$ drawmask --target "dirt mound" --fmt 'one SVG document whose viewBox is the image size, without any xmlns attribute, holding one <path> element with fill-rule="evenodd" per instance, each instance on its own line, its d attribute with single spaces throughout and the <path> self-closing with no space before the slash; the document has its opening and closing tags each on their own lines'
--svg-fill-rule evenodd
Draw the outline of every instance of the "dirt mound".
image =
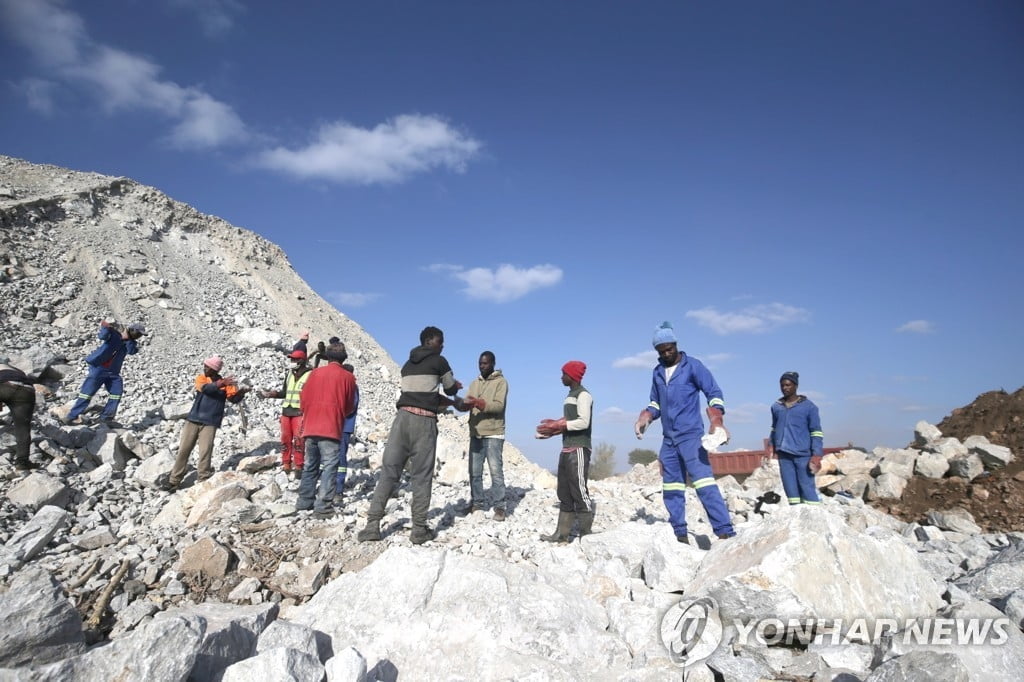
<svg viewBox="0 0 1024 682">
<path fill-rule="evenodd" d="M 1024 386 L 1011 394 L 1001 390 L 984 393 L 969 405 L 956 409 L 937 425 L 943 436 L 954 437 L 962 441 L 972 435 L 984 435 L 992 442 L 1009 448 L 1017 458 L 1004 469 L 986 472 L 972 481 L 954 477 L 936 480 L 920 477 L 913 477 L 899 500 L 880 500 L 873 505 L 906 521 L 922 521 L 928 511 L 961 507 L 970 512 L 985 532 L 1024 531 Z"/>
</svg>

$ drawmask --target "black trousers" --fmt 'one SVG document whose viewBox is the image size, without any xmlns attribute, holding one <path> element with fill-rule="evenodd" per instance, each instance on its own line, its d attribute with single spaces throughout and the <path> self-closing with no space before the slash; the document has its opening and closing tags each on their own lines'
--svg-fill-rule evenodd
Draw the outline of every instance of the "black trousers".
<svg viewBox="0 0 1024 682">
<path fill-rule="evenodd" d="M 580 447 L 567 451 L 563 450 L 560 454 L 557 475 L 557 492 L 560 505 L 560 511 L 565 512 L 588 513 L 593 511 L 593 504 L 587 486 L 587 479 L 589 472 L 591 449 Z"/>
<path fill-rule="evenodd" d="M 0 382 L 0 401 L 8 406 L 12 413 L 13 419 L 13 429 L 16 443 L 15 452 L 15 462 L 28 463 L 31 438 L 30 432 L 32 416 L 35 404 L 35 390 L 29 386 L 12 382 Z"/>
</svg>

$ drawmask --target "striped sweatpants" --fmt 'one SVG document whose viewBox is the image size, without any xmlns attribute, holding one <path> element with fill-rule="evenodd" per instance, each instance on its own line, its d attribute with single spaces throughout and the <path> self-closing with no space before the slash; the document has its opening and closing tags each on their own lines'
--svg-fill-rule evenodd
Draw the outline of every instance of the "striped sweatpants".
<svg viewBox="0 0 1024 682">
<path fill-rule="evenodd" d="M 564 448 L 560 454 L 557 473 L 557 492 L 560 505 L 560 511 L 565 512 L 586 513 L 594 511 L 592 499 L 587 486 L 587 477 L 589 472 L 591 449 L 582 447 L 575 448 Z"/>
</svg>

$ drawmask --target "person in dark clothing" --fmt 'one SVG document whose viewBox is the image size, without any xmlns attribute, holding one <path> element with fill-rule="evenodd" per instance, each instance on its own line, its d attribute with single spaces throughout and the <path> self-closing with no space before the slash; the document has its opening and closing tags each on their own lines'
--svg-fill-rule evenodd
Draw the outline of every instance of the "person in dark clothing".
<svg viewBox="0 0 1024 682">
<path fill-rule="evenodd" d="M 222 422 L 227 401 L 238 404 L 250 389 L 246 387 L 239 387 L 233 376 L 222 377 L 220 373 L 223 368 L 223 359 L 215 355 L 203 361 L 203 373 L 196 377 L 194 401 L 182 431 L 177 457 L 165 488 L 172 491 L 180 485 L 187 471 L 189 457 L 198 442 L 200 450 L 198 461 L 198 481 L 204 481 L 213 475 L 211 460 L 216 433 Z"/>
<path fill-rule="evenodd" d="M 593 398 L 589 391 L 580 384 L 586 370 L 585 362 L 573 360 L 562 366 L 562 384 L 569 388 L 569 392 L 563 404 L 563 417 L 557 420 L 549 419 L 542 420 L 536 430 L 536 438 L 546 439 L 561 433 L 562 439 L 557 476 L 557 491 L 560 512 L 557 528 L 553 534 L 540 537 L 545 541 L 561 543 L 568 542 L 574 522 L 578 522 L 578 530 L 580 537 L 591 533 L 594 516 L 594 505 L 587 486 L 592 446 L 592 426 Z"/>
<path fill-rule="evenodd" d="M 335 506 L 339 506 L 343 499 L 343 493 L 348 471 L 348 459 L 347 455 L 354 432 L 360 397 L 358 385 L 356 383 L 354 405 L 350 414 L 345 417 L 342 431 L 342 439 L 340 445 L 338 465 L 336 479 L 336 491 L 334 501 Z M 354 376 L 354 367 L 350 364 L 342 364 L 343 368 Z"/>
<path fill-rule="evenodd" d="M 31 420 L 35 404 L 35 395 L 34 384 L 43 385 L 40 380 L 11 365 L 0 363 L 0 401 L 11 410 L 15 442 L 14 466 L 17 471 L 27 471 L 33 468 L 29 458 L 31 438 Z M 42 391 L 48 395 L 49 391 L 43 386 Z"/>
<path fill-rule="evenodd" d="M 430 504 L 432 477 L 434 472 L 437 431 L 437 414 L 450 405 L 462 404 L 438 394 L 439 385 L 448 396 L 455 396 L 462 386 L 454 377 L 448 361 L 441 354 L 444 341 L 443 331 L 431 326 L 424 328 L 420 335 L 421 346 L 411 349 L 409 359 L 401 369 L 401 393 L 397 403 L 398 411 L 392 425 L 384 453 L 380 474 L 371 502 L 365 527 L 357 534 L 360 542 L 381 540 L 380 522 L 384 515 L 386 504 L 406 467 L 410 474 L 413 496 L 411 515 L 413 525 L 409 540 L 414 544 L 421 544 L 434 538 L 434 532 L 426 525 Z"/>
<path fill-rule="evenodd" d="M 81 387 L 76 401 L 72 406 L 64 420 L 66 424 L 74 424 L 88 406 L 96 392 L 102 387 L 108 391 L 108 400 L 100 415 L 101 421 L 112 423 L 114 419 L 123 395 L 123 380 L 120 373 L 125 357 L 138 353 L 138 341 L 147 331 L 141 323 L 133 323 L 123 330 L 115 323 L 109 323 L 105 320 L 101 322 L 98 338 L 104 343 L 84 359 L 90 368 L 86 378 Z"/>
</svg>

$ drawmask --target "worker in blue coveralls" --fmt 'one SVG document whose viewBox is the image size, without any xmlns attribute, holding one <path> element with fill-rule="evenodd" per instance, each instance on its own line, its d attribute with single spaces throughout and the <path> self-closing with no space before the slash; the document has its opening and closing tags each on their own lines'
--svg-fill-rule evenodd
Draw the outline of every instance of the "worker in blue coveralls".
<svg viewBox="0 0 1024 682">
<path fill-rule="evenodd" d="M 725 409 L 722 392 L 709 370 L 699 361 L 678 350 L 676 336 L 669 322 L 664 322 L 654 331 L 653 344 L 660 361 L 653 371 L 649 405 L 641 411 L 633 429 L 639 440 L 651 422 L 660 418 L 662 423 L 663 441 L 658 459 L 663 481 L 663 497 L 677 541 L 688 544 L 685 504 L 686 478 L 688 474 L 716 535 L 720 539 L 732 538 L 735 533 L 722 495 L 713 476 L 707 452 L 700 442 L 705 429 L 700 413 L 700 393 L 704 394 L 708 402 L 707 414 L 711 425 L 709 432 L 724 428 L 723 417 Z"/>
<path fill-rule="evenodd" d="M 132 323 L 124 331 L 116 324 L 103 320 L 100 325 L 98 337 L 103 343 L 84 360 L 89 366 L 88 374 L 80 389 L 77 399 L 64 419 L 67 424 L 75 423 L 88 406 L 95 393 L 102 387 L 108 391 L 108 400 L 101 413 L 100 420 L 107 423 L 115 423 L 114 419 L 123 395 L 123 380 L 120 373 L 125 357 L 138 353 L 138 341 L 147 331 L 141 323 Z"/>
<path fill-rule="evenodd" d="M 348 459 L 347 454 L 352 436 L 354 432 L 359 400 L 359 389 L 357 384 L 355 390 L 354 407 L 351 413 L 345 417 L 343 425 L 339 451 L 339 460 L 336 478 L 336 492 L 333 503 L 338 506 L 342 502 L 344 486 L 347 478 L 348 468 Z M 342 365 L 343 368 L 354 375 L 354 367 L 347 363 Z"/>
<path fill-rule="evenodd" d="M 814 476 L 820 469 L 823 450 L 823 435 L 817 406 L 803 395 L 798 395 L 799 374 L 793 370 L 780 375 L 780 388 L 783 396 L 771 405 L 772 428 L 769 440 L 769 456 L 777 456 L 784 490 L 791 505 L 800 504 L 819 505 L 820 501 Z"/>
</svg>

